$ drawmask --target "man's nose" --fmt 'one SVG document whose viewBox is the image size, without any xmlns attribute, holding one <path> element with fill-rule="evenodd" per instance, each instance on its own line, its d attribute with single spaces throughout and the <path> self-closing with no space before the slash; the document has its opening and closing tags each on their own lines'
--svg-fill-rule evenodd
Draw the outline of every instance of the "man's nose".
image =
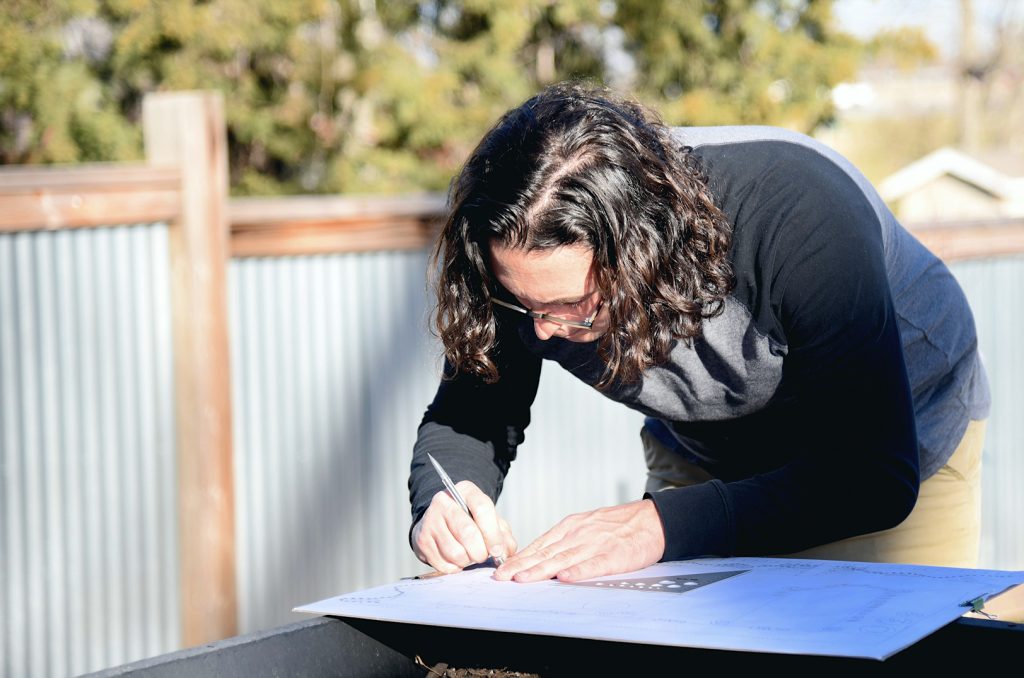
<svg viewBox="0 0 1024 678">
<path fill-rule="evenodd" d="M 541 340 L 546 340 L 555 335 L 560 327 L 558 323 L 543 319 L 534 319 L 534 324 L 536 336 Z"/>
</svg>

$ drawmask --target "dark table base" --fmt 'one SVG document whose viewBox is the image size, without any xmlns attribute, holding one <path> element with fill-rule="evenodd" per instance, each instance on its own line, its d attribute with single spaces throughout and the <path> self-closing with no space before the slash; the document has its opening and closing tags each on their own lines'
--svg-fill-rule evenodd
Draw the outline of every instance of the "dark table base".
<svg viewBox="0 0 1024 678">
<path fill-rule="evenodd" d="M 169 654 L 96 673 L 90 676 L 131 676 L 135 678 L 261 676 L 307 676 L 313 678 L 333 676 L 426 676 L 427 670 L 413 660 L 418 656 L 428 667 L 442 662 L 452 667 L 505 669 L 548 676 L 660 675 L 698 670 L 731 671 L 781 671 L 831 676 L 837 673 L 863 675 L 908 675 L 908 669 L 968 670 L 986 673 L 999 667 L 1018 672 L 1024 660 L 1024 625 L 968 618 L 960 619 L 883 662 L 842 658 L 719 651 L 504 633 L 327 617 L 314 619 Z"/>
</svg>

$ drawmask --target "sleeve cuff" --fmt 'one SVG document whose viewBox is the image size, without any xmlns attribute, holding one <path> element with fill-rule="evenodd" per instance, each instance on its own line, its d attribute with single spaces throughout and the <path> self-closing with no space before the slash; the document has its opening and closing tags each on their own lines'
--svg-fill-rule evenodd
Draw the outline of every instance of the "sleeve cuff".
<svg viewBox="0 0 1024 678">
<path fill-rule="evenodd" d="M 665 537 L 665 551 L 661 561 L 670 561 L 705 556 L 730 556 L 734 554 L 736 526 L 731 505 L 725 485 L 718 479 L 697 485 L 644 494 L 644 499 L 652 499 L 658 511 Z"/>
</svg>

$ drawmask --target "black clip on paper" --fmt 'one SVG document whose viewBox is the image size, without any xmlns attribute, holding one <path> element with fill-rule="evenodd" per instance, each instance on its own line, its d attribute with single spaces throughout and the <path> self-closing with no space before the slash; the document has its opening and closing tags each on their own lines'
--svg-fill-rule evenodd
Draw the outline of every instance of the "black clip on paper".
<svg viewBox="0 0 1024 678">
<path fill-rule="evenodd" d="M 996 620 L 997 616 L 984 611 L 983 608 L 986 601 L 986 596 L 983 595 L 971 600 L 965 601 L 960 605 L 963 607 L 971 607 L 970 611 L 981 615 L 991 620 Z"/>
</svg>

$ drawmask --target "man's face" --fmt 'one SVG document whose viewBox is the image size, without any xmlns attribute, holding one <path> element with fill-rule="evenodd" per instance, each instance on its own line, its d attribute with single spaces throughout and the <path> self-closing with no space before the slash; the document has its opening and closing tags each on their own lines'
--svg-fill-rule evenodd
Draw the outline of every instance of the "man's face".
<svg viewBox="0 0 1024 678">
<path fill-rule="evenodd" d="M 601 300 L 592 272 L 593 252 L 585 246 L 568 246 L 547 250 L 529 251 L 504 247 L 492 243 L 489 248 L 491 267 L 497 280 L 525 309 L 563 318 L 576 319 L 589 318 L 599 307 Z M 588 342 L 596 340 L 607 329 L 608 317 L 606 308 L 601 308 L 591 328 L 570 327 L 547 319 L 534 319 L 534 329 L 539 339 L 546 340 L 553 336 L 561 337 L 574 342 Z"/>
</svg>

